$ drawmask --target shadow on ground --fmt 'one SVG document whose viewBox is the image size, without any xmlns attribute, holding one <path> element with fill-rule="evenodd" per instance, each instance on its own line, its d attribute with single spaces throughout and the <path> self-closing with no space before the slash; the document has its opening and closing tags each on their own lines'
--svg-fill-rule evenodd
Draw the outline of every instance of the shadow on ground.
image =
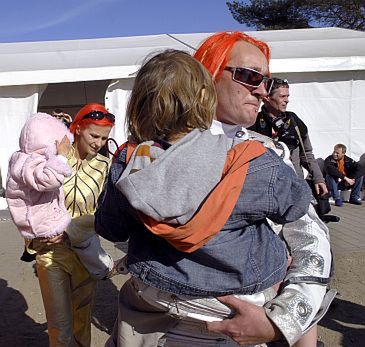
<svg viewBox="0 0 365 347">
<path fill-rule="evenodd" d="M 46 323 L 42 324 L 38 323 L 26 314 L 28 307 L 27 303 L 23 295 L 17 290 L 8 286 L 8 282 L 0 278 L 0 346 L 8 347 L 15 346 L 48 346 L 48 336 L 46 331 L 47 327 Z"/>
<path fill-rule="evenodd" d="M 342 335 L 342 341 L 341 346 L 348 347 L 363 347 L 365 343 L 365 307 L 361 305 L 336 297 L 331 305 L 330 309 L 318 325 L 334 331 L 339 331 Z"/>
<path fill-rule="evenodd" d="M 117 316 L 118 308 L 118 295 L 119 291 L 110 279 L 98 281 L 94 303 L 92 315 L 92 322 L 96 328 L 109 334 L 111 334 L 114 323 Z"/>
</svg>

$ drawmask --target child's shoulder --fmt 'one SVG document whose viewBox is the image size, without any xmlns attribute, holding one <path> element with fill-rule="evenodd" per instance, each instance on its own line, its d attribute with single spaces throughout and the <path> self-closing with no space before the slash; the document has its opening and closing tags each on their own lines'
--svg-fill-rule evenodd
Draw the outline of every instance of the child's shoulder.
<svg viewBox="0 0 365 347">
<path fill-rule="evenodd" d="M 17 181 L 19 179 L 21 179 L 22 175 L 23 175 L 24 167 L 29 166 L 31 160 L 33 160 L 31 154 L 25 153 L 21 151 L 17 151 L 12 154 L 9 160 L 8 171 L 8 177 L 13 179 Z"/>
<path fill-rule="evenodd" d="M 25 161 L 29 159 L 31 156 L 31 154 L 25 153 L 21 151 L 17 151 L 12 154 L 9 160 L 9 168 L 17 166 L 15 167 L 19 168 L 19 165 L 23 165 Z"/>
</svg>

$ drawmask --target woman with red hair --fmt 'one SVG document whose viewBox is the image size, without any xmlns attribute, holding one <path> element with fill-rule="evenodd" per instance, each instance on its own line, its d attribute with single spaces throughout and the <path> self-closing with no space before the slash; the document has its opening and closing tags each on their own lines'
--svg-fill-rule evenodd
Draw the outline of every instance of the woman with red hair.
<svg viewBox="0 0 365 347">
<path fill-rule="evenodd" d="M 82 107 L 69 127 L 74 136 L 74 142 L 67 157 L 67 161 L 72 170 L 72 175 L 64 182 L 65 206 L 73 219 L 65 232 L 50 239 L 33 241 L 32 247 L 37 253 L 36 262 L 39 281 L 48 324 L 49 346 L 78 346 L 89 347 L 91 343 L 91 306 L 95 292 L 96 280 L 85 268 L 74 249 L 77 244 L 100 243 L 94 232 L 94 214 L 98 197 L 101 192 L 105 178 L 108 172 L 110 160 L 98 153 L 105 144 L 116 118 L 106 110 L 104 106 L 94 103 Z M 95 264 L 100 260 L 95 253 Z"/>
</svg>

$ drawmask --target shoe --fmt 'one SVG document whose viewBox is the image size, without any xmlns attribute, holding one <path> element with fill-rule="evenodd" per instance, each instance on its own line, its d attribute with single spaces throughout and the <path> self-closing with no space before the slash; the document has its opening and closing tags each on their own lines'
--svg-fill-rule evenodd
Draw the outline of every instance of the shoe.
<svg viewBox="0 0 365 347">
<path fill-rule="evenodd" d="M 340 221 L 340 217 L 339 217 L 335 215 L 322 215 L 324 216 L 319 216 L 321 220 L 325 223 L 334 222 L 338 222 Z"/>
<path fill-rule="evenodd" d="M 26 250 L 28 249 L 24 249 L 24 251 L 21 257 L 20 258 L 21 261 L 27 262 L 31 262 L 35 260 L 36 258 L 36 253 L 30 253 Z"/>
<path fill-rule="evenodd" d="M 342 199 L 335 199 L 335 206 L 336 206 L 340 207 L 343 206 L 343 202 Z"/>
<path fill-rule="evenodd" d="M 355 199 L 350 199 L 349 202 L 351 204 L 358 205 L 362 205 L 362 204 L 361 200 Z"/>
</svg>

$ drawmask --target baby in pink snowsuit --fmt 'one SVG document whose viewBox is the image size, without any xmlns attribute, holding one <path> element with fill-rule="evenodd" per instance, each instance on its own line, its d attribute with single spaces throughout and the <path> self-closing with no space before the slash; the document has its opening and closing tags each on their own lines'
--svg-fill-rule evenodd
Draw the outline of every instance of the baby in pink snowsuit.
<svg viewBox="0 0 365 347">
<path fill-rule="evenodd" d="M 22 129 L 19 141 L 20 150 L 14 153 L 11 157 L 9 163 L 6 192 L 6 198 L 11 216 L 14 222 L 27 244 L 35 238 L 48 239 L 63 233 L 72 220 L 64 204 L 64 194 L 63 185 L 65 178 L 71 176 L 72 171 L 67 162 L 67 155 L 73 141 L 73 136 L 65 125 L 54 117 L 44 113 L 37 113 L 29 118 Z M 113 268 L 113 259 L 101 248 L 99 240 L 91 242 L 88 240 L 87 246 L 74 248 L 83 264 L 95 278 L 103 278 L 109 274 Z M 86 248 L 90 245 L 95 248 L 95 251 Z M 101 260 L 95 262 L 95 256 Z M 90 259 L 91 254 L 94 259 Z"/>
</svg>

